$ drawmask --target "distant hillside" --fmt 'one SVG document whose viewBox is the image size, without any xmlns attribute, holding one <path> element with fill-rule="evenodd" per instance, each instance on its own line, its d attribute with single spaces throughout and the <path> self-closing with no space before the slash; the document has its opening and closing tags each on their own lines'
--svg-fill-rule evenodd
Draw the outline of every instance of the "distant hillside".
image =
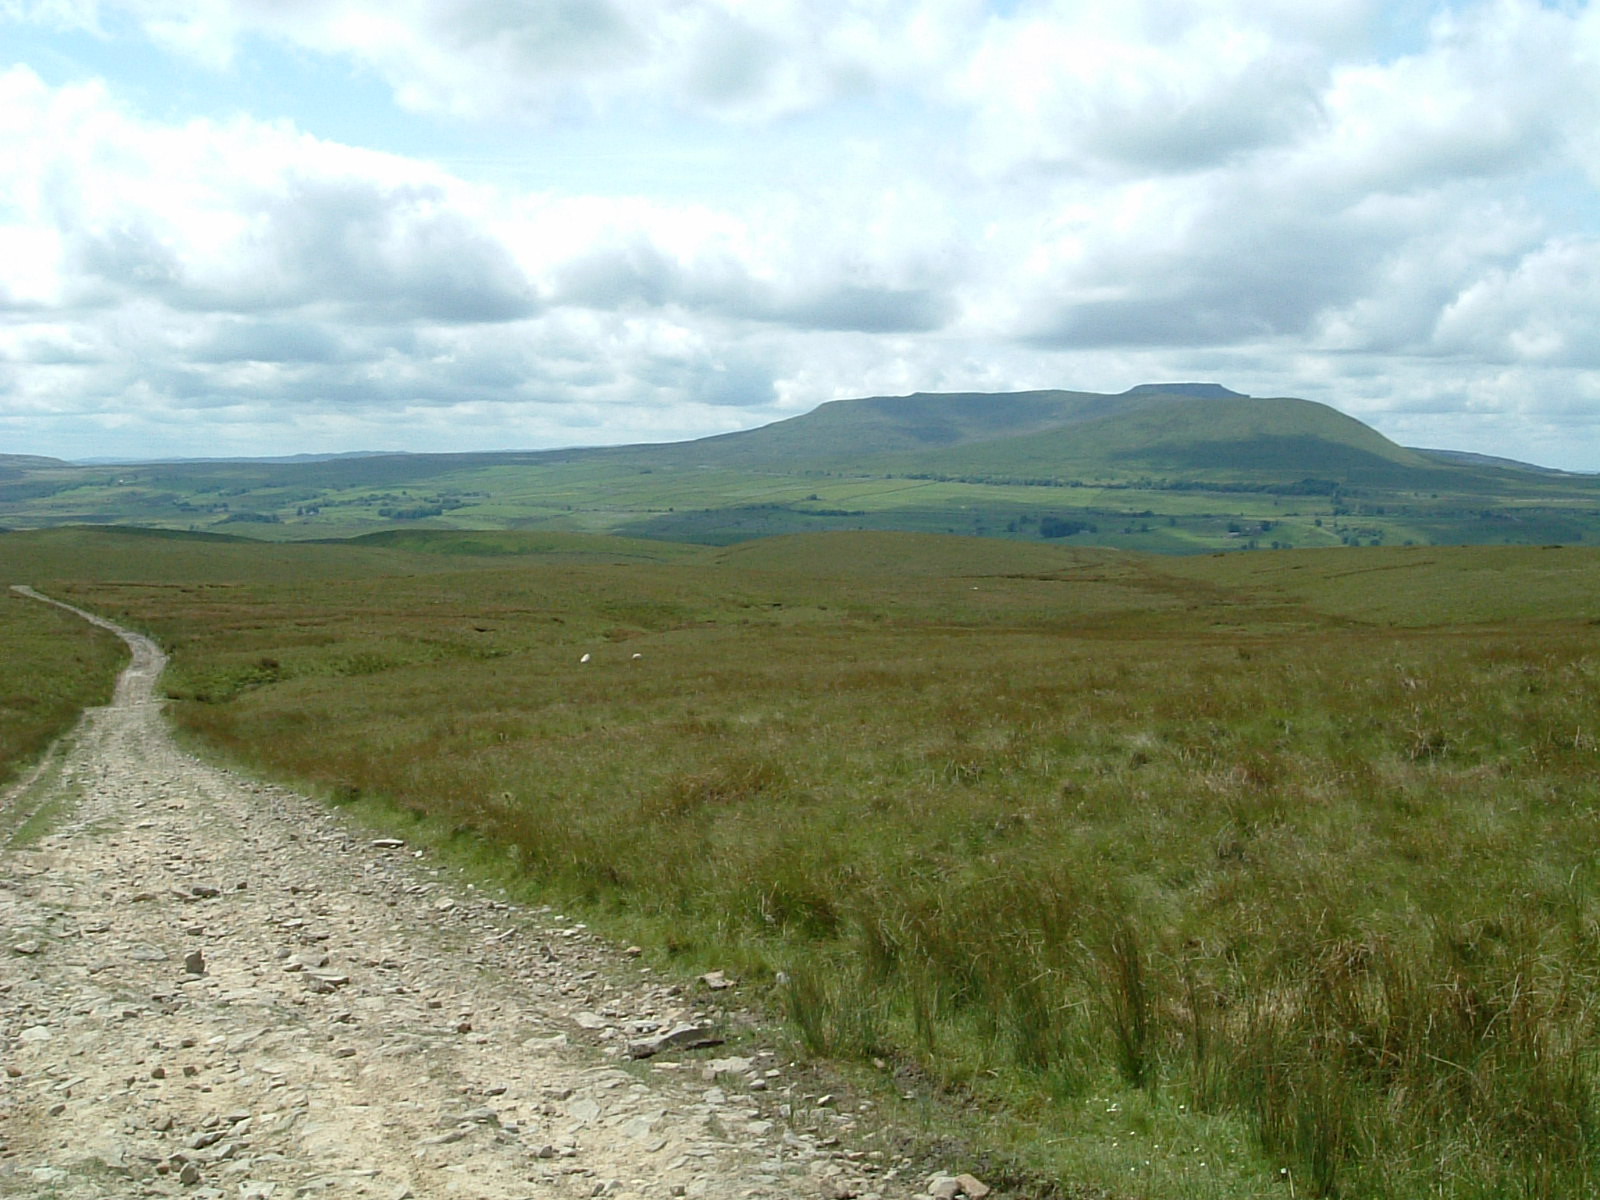
<svg viewBox="0 0 1600 1200">
<path fill-rule="evenodd" d="M 680 443 L 542 451 L 371 455 L 85 466 L 29 456 L 0 456 L 0 525 L 23 529 L 71 525 L 137 526 L 239 535 L 270 542 L 379 536 L 362 544 L 363 553 L 425 552 L 427 558 L 494 556 L 576 561 L 619 554 L 658 558 L 656 550 L 583 541 L 599 533 L 720 547 L 783 534 L 906 532 L 971 535 L 1002 542 L 1179 553 L 1344 545 L 1514 542 L 1541 545 L 1600 540 L 1600 477 L 1546 471 L 1483 456 L 1406 449 L 1330 406 L 1296 398 L 1251 398 L 1212 382 L 1145 383 L 1119 394 L 1048 390 L 1000 394 L 931 393 L 839 400 L 762 428 Z M 875 543 L 807 541 L 819 563 Z"/>
<path fill-rule="evenodd" d="M 133 466 L 159 463 L 182 464 L 280 464 L 315 463 L 362 458 L 390 456 L 404 452 L 388 451 L 351 451 L 332 453 L 305 453 L 277 456 L 208 456 L 165 458 L 138 458 L 98 457 L 75 460 L 75 465 L 90 466 Z"/>
<path fill-rule="evenodd" d="M 945 476 L 1050 477 L 1111 481 L 1137 476 L 1276 481 L 1314 476 L 1337 481 L 1402 485 L 1413 475 L 1449 468 L 1441 460 L 1402 448 L 1364 424 L 1325 405 L 1291 398 L 1255 399 L 1209 383 L 1144 384 L 1119 394 L 1047 391 L 1002 394 L 930 393 L 833 401 L 806 414 L 757 429 L 672 445 L 629 448 L 603 453 L 650 464 L 750 469 L 876 470 Z"/>
<path fill-rule="evenodd" d="M 735 465 L 816 463 L 828 467 L 866 455 L 968 445 L 1002 438 L 1029 435 L 1115 412 L 1124 407 L 1121 397 L 1065 391 L 1038 391 L 1000 394 L 968 393 L 920 393 L 904 396 L 883 396 L 828 402 L 805 414 L 759 428 L 672 445 L 630 448 L 662 461 Z"/>
<path fill-rule="evenodd" d="M 62 468 L 68 465 L 61 460 L 42 456 L 7 454 L 0 454 L 0 480 L 15 480 L 23 478 L 30 472 L 45 469 Z"/>
<path fill-rule="evenodd" d="M 832 401 L 802 415 L 755 429 L 674 444 L 590 452 L 633 457 L 648 456 L 652 462 L 686 465 L 811 467 L 835 469 L 882 456 L 964 448 L 1016 439 L 1028 439 L 1093 422 L 1197 399 L 1244 400 L 1248 398 L 1214 383 L 1143 384 L 1119 395 L 1055 390 L 1006 393 L 919 393 Z"/>
<path fill-rule="evenodd" d="M 1089 481 L 1123 479 L 1132 476 L 1180 479 L 1281 482 L 1314 477 L 1342 484 L 1379 482 L 1398 487 L 1449 468 L 1400 446 L 1358 421 L 1322 404 L 1298 399 L 1196 398 L 1160 393 L 1139 394 L 1162 403 L 1131 407 L 1097 419 L 1019 439 L 994 440 L 958 453 L 932 452 L 889 460 L 902 467 L 995 476 L 1065 477 Z"/>
<path fill-rule="evenodd" d="M 1560 476 L 1573 473 L 1502 457 L 1463 451 L 1415 448 L 1415 453 L 1456 465 L 1482 466 Z"/>
</svg>

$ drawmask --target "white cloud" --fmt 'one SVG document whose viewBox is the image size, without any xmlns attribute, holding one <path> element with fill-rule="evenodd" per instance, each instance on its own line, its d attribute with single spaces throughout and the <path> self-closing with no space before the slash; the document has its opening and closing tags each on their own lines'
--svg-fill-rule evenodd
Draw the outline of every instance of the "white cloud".
<svg viewBox="0 0 1600 1200">
<path fill-rule="evenodd" d="M 1226 14 L 1158 29 L 1154 12 L 1118 5 L 992 22 L 957 85 L 957 95 L 976 109 L 974 155 L 984 170 L 1009 171 L 1025 167 L 1094 172 L 1193 171 L 1291 141 L 1317 121 L 1325 65 L 1312 47 L 1274 40 L 1265 30 L 1235 23 Z"/>
<path fill-rule="evenodd" d="M 274 123 L 194 121 L 176 127 L 144 121 L 120 108 L 99 84 L 48 89 L 24 67 L 0 75 L 0 92 L 13 119 L 0 134 L 7 160 L 1 240 L 35 249 L 17 254 L 21 268 L 7 289 L 11 303 L 53 298 L 76 308 L 113 308 L 131 297 L 153 299 L 183 311 L 277 312 L 311 308 L 356 319 L 504 320 L 532 312 L 538 299 L 506 246 L 474 220 L 456 194 L 467 189 L 424 165 L 321 142 Z"/>
<path fill-rule="evenodd" d="M 379 445 L 398 426 L 458 447 L 685 436 L 752 424 L 839 396 L 889 391 L 1061 386 L 1115 390 L 1151 378 L 1213 377 L 1246 391 L 1311 394 L 1380 421 L 1459 420 L 1571 429 L 1568 406 L 1594 398 L 1600 200 L 1600 16 L 1590 3 L 1224 0 L 1217 4 L 873 0 L 681 0 L 322 0 L 0 0 L 0 20 L 87 31 L 113 49 L 134 32 L 194 64 L 244 86 L 288 50 L 332 95 L 351 70 L 388 88 L 414 127 L 512 162 L 493 186 L 461 169 L 315 135 L 271 113 L 164 117 L 139 110 L 139 88 L 45 67 L 0 69 L 0 421 L 58 410 L 127 436 L 176 437 L 220 413 L 233 437 L 275 438 L 281 450 Z M 680 185 L 663 195 L 633 154 L 659 140 Z M 604 189 L 542 169 L 554 138 Z M 341 446 L 287 444 L 338 429 Z"/>
<path fill-rule="evenodd" d="M 984 85 L 978 129 L 993 132 L 982 164 L 1026 181 L 1025 167 L 1049 171 L 1035 187 L 1041 203 L 1022 219 L 995 223 L 985 246 L 1004 270 L 990 274 L 973 306 L 979 322 L 1045 347 L 1250 346 L 1281 355 L 1291 342 L 1320 349 L 1471 354 L 1476 335 L 1496 361 L 1573 361 L 1572 336 L 1543 321 L 1502 336 L 1451 313 L 1489 287 L 1516 314 L 1539 309 L 1538 288 L 1493 282 L 1549 236 L 1546 216 L 1524 196 L 1536 174 L 1559 167 L 1600 96 L 1600 77 L 1583 73 L 1579 17 L 1509 0 L 1434 21 L 1423 47 L 1394 60 L 1335 61 L 1350 48 L 1331 40 L 1321 73 L 1263 72 L 1261 63 L 1317 60 L 1318 53 L 1271 27 L 1281 13 L 1259 11 L 1237 29 L 1201 18 L 1135 39 L 1127 27 L 1151 20 L 1152 9 L 1134 7 L 1076 26 L 1048 14 L 995 22 L 973 68 Z M 1250 91 L 1253 77 L 1285 88 L 1280 105 Z"/>
<path fill-rule="evenodd" d="M 1552 240 L 1508 267 L 1491 271 L 1462 290 L 1440 313 L 1431 344 L 1443 354 L 1468 354 L 1491 361 L 1600 369 L 1600 340 L 1594 333 L 1600 326 L 1600 239 L 1563 238 Z"/>
<path fill-rule="evenodd" d="M 229 66 L 253 37 L 349 59 L 382 77 L 404 109 L 469 119 L 551 118 L 573 103 L 601 108 L 638 99 L 741 120 L 762 119 L 802 111 L 945 66 L 981 7 L 977 0 L 770 0 L 758 5 L 731 0 L 448 0 L 64 0 L 32 4 L 12 2 L 12 13 L 37 21 L 100 30 L 112 15 L 131 19 L 154 41 L 190 59 L 219 69 Z"/>
<path fill-rule="evenodd" d="M 1299 151 L 1301 169 L 1327 186 L 1355 192 L 1431 189 L 1455 180 L 1514 176 L 1560 153 L 1571 130 L 1590 129 L 1600 108 L 1600 81 L 1582 58 L 1583 27 L 1593 23 L 1525 0 L 1500 0 L 1456 13 L 1446 12 L 1434 21 L 1429 44 L 1419 52 L 1389 63 L 1350 63 L 1336 70 L 1324 100 L 1328 120 L 1326 135 L 1305 144 Z"/>
</svg>

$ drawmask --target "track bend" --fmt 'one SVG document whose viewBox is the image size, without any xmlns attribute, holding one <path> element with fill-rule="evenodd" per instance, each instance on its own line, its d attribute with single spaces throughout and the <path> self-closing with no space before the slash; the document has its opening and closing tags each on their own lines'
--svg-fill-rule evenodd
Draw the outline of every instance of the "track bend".
<svg viewBox="0 0 1600 1200">
<path fill-rule="evenodd" d="M 0 851 L 0 1195 L 73 1199 L 184 1196 L 207 1200 L 287 1200 L 291 1197 L 469 1198 L 491 1200 L 531 1197 L 894 1197 L 908 1190 L 880 1154 L 838 1151 L 835 1139 L 855 1118 L 807 1104 L 781 1062 L 758 1050 L 667 1053 L 636 1063 L 622 1053 L 630 1037 L 697 1019 L 738 1023 L 705 996 L 671 987 L 560 915 L 511 907 L 457 882 L 410 849 L 357 833 L 316 801 L 203 764 L 174 745 L 154 691 L 166 658 L 150 639 L 73 609 L 124 638 L 133 653 L 110 706 L 90 711 L 31 788 L 68 815 L 40 840 Z"/>
</svg>

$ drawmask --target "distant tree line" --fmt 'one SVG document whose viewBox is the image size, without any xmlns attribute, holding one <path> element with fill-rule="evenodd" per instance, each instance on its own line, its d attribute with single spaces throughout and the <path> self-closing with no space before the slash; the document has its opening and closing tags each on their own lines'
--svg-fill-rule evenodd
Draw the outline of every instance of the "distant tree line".
<svg viewBox="0 0 1600 1200">
<path fill-rule="evenodd" d="M 1040 537 L 1048 539 L 1063 538 L 1086 532 L 1098 532 L 1098 526 L 1091 522 L 1048 516 L 1040 518 L 1039 525 Z"/>
</svg>

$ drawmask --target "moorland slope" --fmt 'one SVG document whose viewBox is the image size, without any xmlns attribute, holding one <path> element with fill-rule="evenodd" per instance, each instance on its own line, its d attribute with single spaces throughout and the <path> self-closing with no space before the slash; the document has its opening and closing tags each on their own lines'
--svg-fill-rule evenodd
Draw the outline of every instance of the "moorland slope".
<svg viewBox="0 0 1600 1200">
<path fill-rule="evenodd" d="M 406 531 L 365 541 L 277 544 L 214 536 L 72 528 L 0 535 L 0 582 L 30 581 L 157 637 L 173 656 L 165 707 L 193 745 L 314 794 L 486 880 L 590 922 L 687 982 L 715 967 L 789 1016 L 796 1039 L 813 1053 L 857 1062 L 862 1086 L 949 1146 L 980 1143 L 1008 1191 L 1173 1199 L 1358 1195 L 1400 1200 L 1589 1195 L 1600 1185 L 1600 983 L 1592 969 L 1600 920 L 1600 836 L 1594 819 L 1600 547 L 1392 547 L 1165 558 L 1069 544 L 860 532 L 817 533 L 708 548 L 521 532 Z M 182 988 L 190 998 L 217 984 L 231 1007 L 191 1006 L 197 1055 L 162 1058 L 203 1071 L 219 1105 L 274 1063 L 298 1080 L 392 1067 L 342 1040 L 343 1025 L 403 1035 L 381 1009 L 333 1006 L 293 1072 L 284 1046 L 244 1046 L 237 1076 L 202 1047 L 226 1046 L 250 988 L 265 997 L 284 986 L 275 951 L 291 924 L 255 928 L 233 894 L 211 941 L 189 900 L 134 905 L 128 931 L 177 960 L 203 937 L 208 974 Z M 26 884 L 42 960 L 13 956 L 19 1005 L 86 965 L 48 930 L 69 904 L 105 936 L 102 889 L 70 868 L 100 869 L 66 839 Z M 173 803 L 195 803 L 170 776 L 126 776 L 130 843 L 99 863 L 163 877 L 214 857 Z M 409 903 L 345 924 L 343 879 L 366 888 L 378 874 L 298 862 L 273 843 L 295 888 L 281 899 L 341 928 L 387 930 Z M 24 1055 L 29 1112 L 80 1112 L 121 1086 L 52 1092 L 60 1046 L 39 1040 Z M 253 816 L 280 820 L 276 791 L 189 811 L 200 827 L 265 836 Z M 436 985 L 452 1018 L 469 1004 L 460 966 L 383 993 L 387 1014 L 403 1018 Z M 398 948 L 367 960 L 332 946 L 349 995 L 372 1001 Z M 504 992 L 474 993 L 499 1067 Z M 259 1134 L 274 1179 L 302 1170 L 274 1131 Z M 450 1119 L 434 1076 L 411 1073 L 425 1118 Z M 491 1130 L 442 1127 L 454 1147 L 493 1150 Z M 147 1047 L 167 1014 L 124 1018 Z M 53 1154 L 57 1125 L 14 1144 Z M 71 977 L 66 1006 L 100 983 Z"/>
</svg>

